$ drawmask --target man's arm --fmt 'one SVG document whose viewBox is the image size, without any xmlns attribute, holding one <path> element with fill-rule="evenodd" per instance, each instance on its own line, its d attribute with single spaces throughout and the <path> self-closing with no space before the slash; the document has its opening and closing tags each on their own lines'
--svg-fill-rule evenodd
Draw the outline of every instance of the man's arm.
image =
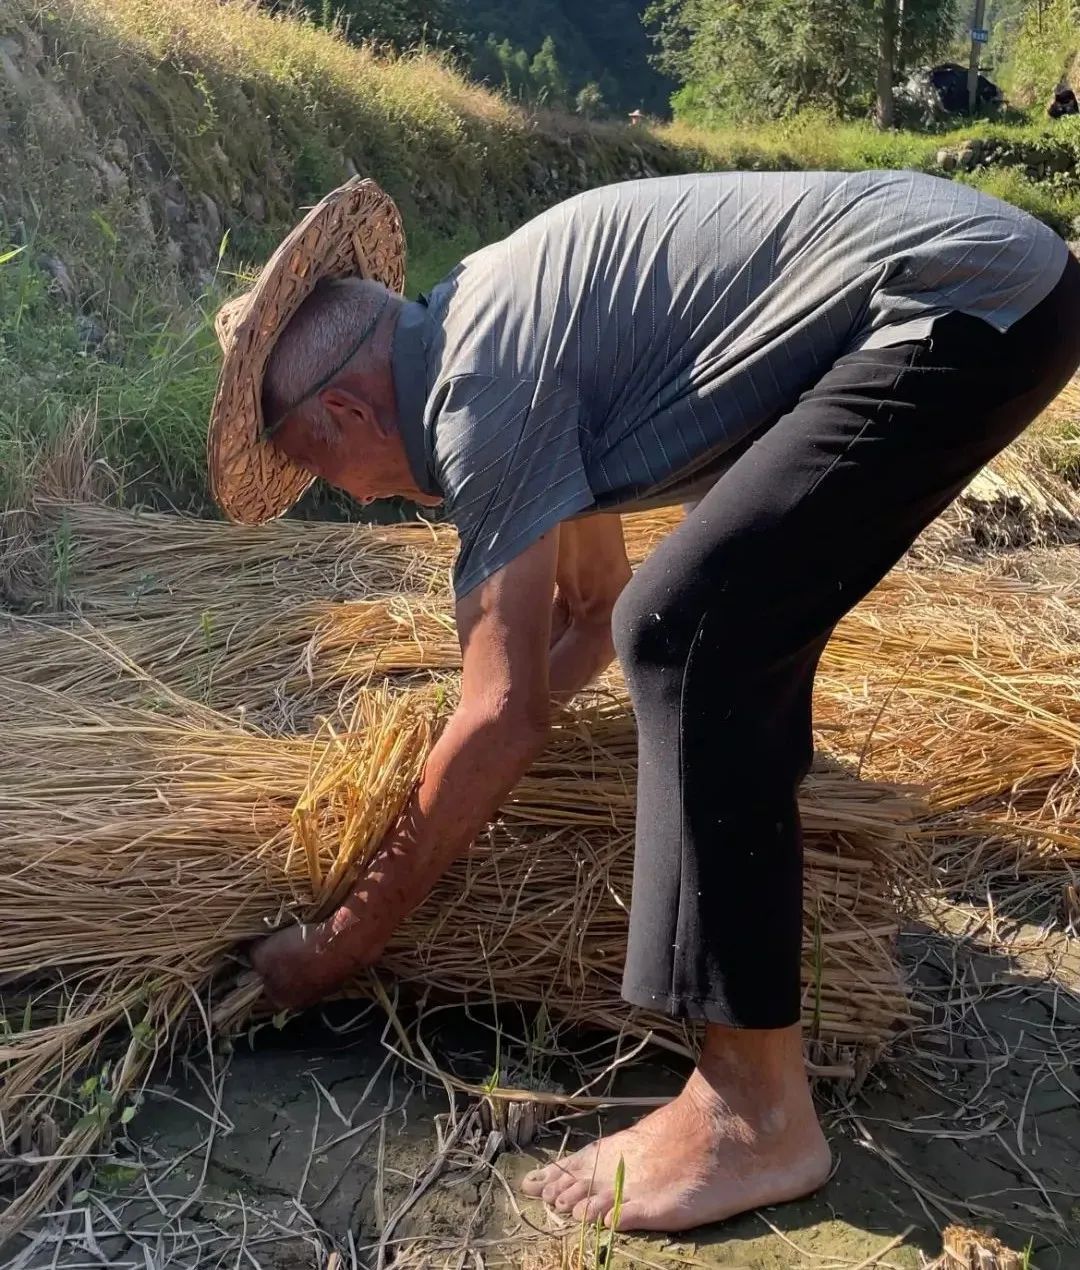
<svg viewBox="0 0 1080 1270">
<path fill-rule="evenodd" d="M 550 691 L 557 700 L 568 699 L 602 673 L 615 657 L 611 627 L 613 606 L 631 576 L 619 515 L 606 513 L 564 523 L 560 528 L 556 576 L 558 591 L 555 604 L 549 674 Z"/>
<path fill-rule="evenodd" d="M 430 753 L 418 787 L 351 896 L 331 917 L 315 926 L 286 928 L 256 947 L 251 958 L 273 1000 L 281 1006 L 298 1007 L 320 999 L 360 967 L 376 960 L 397 926 L 424 899 L 446 869 L 465 852 L 546 743 L 549 726 L 550 696 L 548 668 L 551 639 L 551 597 L 555 587 L 560 529 L 556 528 L 463 599 L 456 608 L 463 658 L 462 688 L 459 705 Z"/>
</svg>

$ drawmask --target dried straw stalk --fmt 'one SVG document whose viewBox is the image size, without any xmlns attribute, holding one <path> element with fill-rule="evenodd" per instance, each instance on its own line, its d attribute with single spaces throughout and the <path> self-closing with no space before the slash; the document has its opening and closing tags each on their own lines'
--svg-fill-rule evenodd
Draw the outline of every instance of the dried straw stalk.
<svg viewBox="0 0 1080 1270">
<path fill-rule="evenodd" d="M 1069 859 L 1080 860 L 1077 755 L 1080 735 L 1080 630 L 1075 608 L 1054 588 L 998 576 L 984 568 L 932 572 L 909 569 L 896 572 L 841 623 L 823 658 L 815 708 L 821 745 L 880 779 L 925 785 L 936 810 L 949 814 L 940 831 L 950 838 L 1008 840 L 1027 866 L 1056 868 Z M 28 623 L 0 642 L 0 673 L 65 691 L 99 691 L 135 704 L 155 704 L 153 688 L 107 658 L 86 658 L 85 642 L 113 641 L 128 658 L 177 691 L 279 731 L 294 729 L 377 677 L 455 670 L 460 658 L 447 595 L 400 596 L 339 604 L 301 601 L 277 590 L 239 608 L 231 601 L 228 575 L 219 579 L 215 606 L 199 610 L 178 606 L 171 614 L 109 625 L 98 632 L 71 632 Z M 657 516 L 645 531 L 658 533 L 665 522 Z M 203 572 L 204 598 L 209 598 L 209 573 Z"/>
<path fill-rule="evenodd" d="M 145 685 L 124 670 L 128 661 L 173 689 L 224 712 L 243 711 L 274 731 L 294 730 L 298 720 L 309 721 L 316 708 L 330 709 L 344 690 L 375 678 L 459 668 L 460 648 L 449 606 L 421 597 L 396 596 L 388 599 L 337 604 L 321 601 L 294 602 L 272 590 L 261 600 L 236 607 L 219 594 L 214 604 L 197 611 L 182 607 L 141 620 L 94 625 L 65 618 L 51 624 L 39 620 L 11 619 L 0 647 L 0 673 L 62 692 L 92 690 L 132 704 L 149 704 Z M 124 661 L 79 655 L 87 647 L 122 652 Z"/>
<path fill-rule="evenodd" d="M 6 1145 L 29 1142 L 51 1114 L 70 1127 L 5 1219 L 10 1230 L 43 1203 L 102 1131 L 101 1105 L 81 1115 L 63 1100 L 106 1039 L 126 1038 L 107 1082 L 114 1102 L 135 1087 L 159 1046 L 174 1037 L 235 946 L 286 915 L 319 913 L 339 896 L 407 792 L 425 751 L 431 726 L 430 695 L 361 692 L 350 722 L 305 738 L 272 738 L 177 695 L 176 687 L 237 708 L 259 694 L 283 703 L 386 673 L 454 665 L 444 595 L 453 542 L 443 529 L 279 525 L 248 532 L 165 516 L 136 517 L 80 506 L 52 509 L 58 595 L 108 619 L 113 640 L 176 685 L 87 654 L 86 642 L 40 629 L 5 640 L 4 685 L 12 701 L 12 780 L 0 798 L 0 819 L 11 845 L 9 907 L 14 935 L 0 957 L 0 976 L 32 1008 L 0 1048 L 6 1074 L 0 1104 Z M 1076 644 L 1075 623 L 1052 593 L 953 572 L 940 576 L 896 574 L 840 630 L 825 661 L 818 715 L 840 751 L 888 772 L 919 773 L 921 753 L 951 759 L 957 789 L 990 806 L 991 814 L 1014 816 L 1018 788 L 1030 800 L 1029 819 L 1054 814 L 1058 850 L 1073 843 L 1059 778 L 1075 733 L 1065 663 Z M 541 1001 L 570 1018 L 618 1026 L 626 1021 L 618 996 L 632 836 L 633 732 L 623 703 L 575 715 L 493 828 L 388 951 L 387 966 L 404 978 L 453 993 Z M 890 952 L 895 923 L 889 864 L 923 860 L 911 841 L 912 802 L 896 792 L 818 772 L 804 791 L 808 852 L 804 1016 L 820 1046 L 875 1045 L 911 1013 Z M 977 715 L 995 744 L 1019 721 L 1028 731 L 1020 760 L 958 741 L 954 723 Z M 628 523 L 629 552 L 638 559 L 673 522 L 661 514 Z M 931 663 L 913 690 L 904 678 L 920 657 Z M 157 712 L 118 706 L 149 695 Z M 310 602 L 327 596 L 369 603 L 338 606 Z M 863 740 L 851 746 L 853 721 L 863 727 Z M 979 781 L 966 785 L 974 751 Z M 1022 619 L 1039 610 L 1038 630 Z M 918 710 L 925 732 L 910 730 Z"/>
<path fill-rule="evenodd" d="M 1008 1248 L 990 1232 L 952 1225 L 948 1225 L 942 1232 L 942 1254 L 930 1265 L 929 1270 L 1023 1270 L 1029 1259 L 1020 1253 Z"/>
<path fill-rule="evenodd" d="M 1001 576 L 991 568 L 934 570 L 896 570 L 838 629 L 824 657 L 816 699 L 821 743 L 881 779 L 925 784 L 944 819 L 940 832 L 972 852 L 972 839 L 1008 844 L 1019 864 L 1054 869 L 1080 857 L 1076 774 L 1080 624 L 1076 606 L 1056 588 Z M 428 528 L 312 526 L 311 542 L 288 523 L 245 532 L 237 545 L 219 527 L 175 517 L 150 517 L 154 530 L 142 533 L 143 518 L 92 508 L 70 510 L 76 543 L 86 533 L 85 591 L 75 595 L 88 609 L 127 593 L 132 579 L 149 572 L 196 590 L 201 608 L 178 594 L 160 593 L 156 617 L 108 624 L 104 632 L 131 658 L 178 691 L 228 711 L 241 711 L 273 730 L 292 730 L 375 676 L 453 670 L 460 660 L 445 589 L 339 604 L 298 598 L 289 586 L 266 586 L 280 568 L 305 586 L 322 579 L 342 593 L 371 594 L 421 578 L 432 588 L 448 557 L 443 530 L 432 547 Z M 114 696 L 124 683 L 136 702 L 148 703 L 147 689 L 100 658 L 90 670 L 67 636 L 35 627 L 0 643 L 0 671 L 61 689 L 88 689 L 95 673 Z M 627 519 L 630 554 L 640 558 L 676 522 L 671 513 L 655 513 Z M 252 599 L 237 599 L 236 574 L 253 579 Z"/>
<path fill-rule="evenodd" d="M 919 784 L 927 790 L 932 809 L 941 815 L 935 830 L 943 841 L 955 842 L 970 865 L 980 852 L 1003 849 L 1022 870 L 1052 870 L 1068 877 L 1080 862 L 1080 634 L 1075 607 L 1053 587 L 1032 585 L 971 570 L 960 609 L 948 607 L 932 592 L 929 605 L 907 591 L 915 575 L 903 575 L 892 606 L 887 589 L 879 589 L 864 608 L 881 627 L 878 645 L 865 624 L 863 647 L 853 647 L 842 631 L 824 659 L 818 690 L 819 715 L 829 720 L 828 744 L 836 751 L 857 759 L 863 771 L 878 778 Z"/>
<path fill-rule="evenodd" d="M 200 575 L 201 605 L 174 595 L 169 611 L 146 617 L 136 604 L 134 620 L 105 622 L 85 636 L 112 642 L 139 665 L 177 689 L 211 702 L 216 708 L 257 710 L 286 693 L 291 700 L 365 676 L 457 668 L 459 655 L 449 598 L 445 593 L 387 595 L 373 600 L 338 603 L 300 598 L 285 587 L 263 588 L 253 600 L 237 603 L 230 573 L 212 574 L 205 566 Z M 868 601 L 842 622 L 824 657 L 825 668 L 855 682 L 874 670 L 894 677 L 916 651 L 921 658 L 973 659 L 1004 668 L 1062 665 L 1080 642 L 1080 619 L 1056 591 L 975 570 L 928 573 L 905 569 L 887 577 Z M 0 647 L 0 671 L 60 689 L 86 683 L 69 637 L 39 622 L 14 623 L 19 634 Z M 359 563 L 353 580 L 359 588 L 374 587 L 383 565 L 377 561 L 369 575 Z M 111 590 L 110 569 L 103 564 L 97 574 Z M 72 625 L 70 618 L 49 618 L 54 625 Z M 99 672 L 108 674 L 107 662 L 97 662 Z M 664 521 L 646 527 L 654 535 Z"/>
<path fill-rule="evenodd" d="M 0 1223 L 0 1242 L 51 1197 L 147 1070 L 156 1052 L 173 1041 L 180 1021 L 199 1017 L 194 1006 L 236 945 L 261 935 L 288 912 L 307 918 L 335 905 L 402 805 L 419 771 L 430 740 L 432 710 L 417 698 L 365 693 L 345 723 L 296 740 L 274 739 L 230 724 L 196 705 L 165 718 L 141 711 L 81 704 L 77 697 L 0 680 L 10 719 L 11 761 L 0 800 L 0 822 L 7 838 L 0 987 L 18 992 L 20 1016 L 9 1015 L 1 1048 L 0 1129 L 6 1153 L 32 1142 L 45 1116 L 68 1126 L 62 1140 L 26 1180 L 20 1168 L 20 1197 Z M 84 1109 L 72 1089 L 87 1071 L 100 1070 L 105 1042 L 120 1046 L 122 1056 Z"/>
<path fill-rule="evenodd" d="M 58 574 L 53 587 L 91 616 L 151 616 L 171 613 L 178 602 L 190 609 L 201 609 L 220 601 L 225 580 L 232 588 L 234 607 L 265 599 L 270 590 L 289 595 L 294 603 L 304 599 L 360 599 L 378 595 L 446 589 L 457 542 L 451 529 L 419 522 L 384 526 L 279 520 L 260 527 L 239 526 L 171 513 L 118 510 L 92 503 L 43 502 L 39 508 L 39 532 L 53 542 Z"/>
</svg>

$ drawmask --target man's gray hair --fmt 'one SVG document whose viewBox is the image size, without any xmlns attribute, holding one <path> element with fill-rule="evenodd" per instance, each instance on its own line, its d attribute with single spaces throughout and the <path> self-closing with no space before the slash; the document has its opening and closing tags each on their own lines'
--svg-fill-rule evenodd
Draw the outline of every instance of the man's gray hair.
<svg viewBox="0 0 1080 1270">
<path fill-rule="evenodd" d="M 353 278 L 321 281 L 300 307 L 275 343 L 263 380 L 262 403 L 265 428 L 271 432 L 299 407 L 306 422 L 315 429 L 321 427 L 323 408 L 313 394 L 346 370 L 363 373 L 367 368 L 367 344 L 387 303 L 388 289 L 378 282 Z"/>
</svg>

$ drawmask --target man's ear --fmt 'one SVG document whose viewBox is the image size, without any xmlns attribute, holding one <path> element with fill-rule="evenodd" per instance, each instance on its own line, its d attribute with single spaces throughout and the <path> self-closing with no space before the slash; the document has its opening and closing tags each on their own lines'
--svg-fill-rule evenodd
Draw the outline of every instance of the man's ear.
<svg viewBox="0 0 1080 1270">
<path fill-rule="evenodd" d="M 387 430 L 380 420 L 377 412 L 367 401 L 344 386 L 332 385 L 320 393 L 320 400 L 332 420 L 339 435 L 361 428 L 374 431 L 380 438 L 385 438 Z"/>
</svg>

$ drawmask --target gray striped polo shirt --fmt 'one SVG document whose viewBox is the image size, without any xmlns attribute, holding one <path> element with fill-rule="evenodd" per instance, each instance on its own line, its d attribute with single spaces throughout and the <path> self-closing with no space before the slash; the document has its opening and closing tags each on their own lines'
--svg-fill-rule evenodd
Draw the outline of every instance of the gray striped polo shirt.
<svg viewBox="0 0 1080 1270">
<path fill-rule="evenodd" d="M 854 173 L 716 173 L 635 181 L 590 191 L 556 206 L 503 240 L 466 258 L 432 292 L 428 302 L 406 304 L 395 335 L 393 363 L 402 435 L 419 487 L 440 494 L 461 538 L 454 586 L 460 598 L 563 520 L 592 510 L 681 501 L 724 468 L 724 454 L 784 411 L 845 351 L 926 337 L 936 316 L 959 310 L 1005 330 L 1046 296 L 1062 274 L 1068 248 L 1034 218 L 962 184 L 908 171 Z"/>
</svg>

